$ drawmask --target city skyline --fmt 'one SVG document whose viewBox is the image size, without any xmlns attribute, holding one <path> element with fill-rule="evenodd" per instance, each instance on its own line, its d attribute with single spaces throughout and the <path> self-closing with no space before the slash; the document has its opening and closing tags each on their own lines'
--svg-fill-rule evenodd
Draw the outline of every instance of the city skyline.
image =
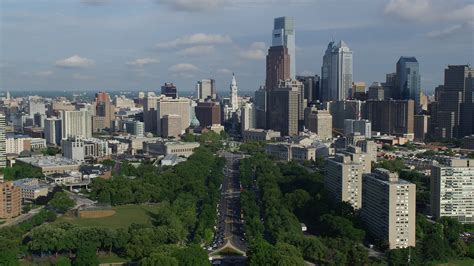
<svg viewBox="0 0 474 266">
<path fill-rule="evenodd" d="M 239 81 L 239 89 L 243 91 L 257 90 L 265 81 L 265 57 L 272 40 L 271 32 L 274 17 L 284 16 L 293 17 L 296 35 L 296 75 L 320 74 L 325 47 L 331 38 L 344 40 L 354 53 L 354 81 L 365 81 L 368 85 L 375 81 L 384 82 L 385 74 L 393 72 L 399 56 L 415 56 L 420 63 L 421 90 L 431 93 L 436 86 L 443 83 L 443 69 L 450 64 L 465 64 L 474 62 L 473 43 L 473 5 L 466 1 L 437 1 L 419 0 L 409 3 L 403 0 L 346 2 L 318 1 L 230 1 L 209 0 L 187 1 L 147 1 L 70 0 L 62 2 L 38 1 L 33 4 L 15 1 L 3 1 L 1 17 L 0 89 L 5 90 L 156 90 L 166 82 L 174 82 L 180 91 L 192 92 L 197 81 L 206 78 L 215 78 L 218 91 L 226 91 L 234 71 Z M 161 26 L 172 23 L 173 29 Z M 273 12 L 264 12 L 269 6 Z"/>
</svg>

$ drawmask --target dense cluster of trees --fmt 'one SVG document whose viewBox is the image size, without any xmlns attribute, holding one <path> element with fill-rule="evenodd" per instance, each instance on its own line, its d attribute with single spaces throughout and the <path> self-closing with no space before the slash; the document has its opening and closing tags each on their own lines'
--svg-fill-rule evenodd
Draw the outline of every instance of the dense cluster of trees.
<svg viewBox="0 0 474 266">
<path fill-rule="evenodd" d="M 0 168 L 0 172 L 3 173 L 5 181 L 6 180 L 15 180 L 23 178 L 38 178 L 43 177 L 43 175 L 40 169 L 27 164 L 22 164 L 18 163 L 11 166 L 13 167 Z"/>
<path fill-rule="evenodd" d="M 217 156 L 208 148 L 198 148 L 187 161 L 163 170 L 159 170 L 151 164 L 144 163 L 136 167 L 128 163 L 122 163 L 119 173 L 110 180 L 95 179 L 92 184 L 90 197 L 104 204 L 118 205 L 133 203 L 160 202 L 159 210 L 149 213 L 152 225 L 132 224 L 129 228 L 117 229 L 75 226 L 69 223 L 44 223 L 54 221 L 56 215 L 54 211 L 43 210 L 26 224 L 0 231 L 0 242 L 5 239 L 14 239 L 4 245 L 10 246 L 6 255 L 0 255 L 0 264 L 9 260 L 13 266 L 18 257 L 30 254 L 42 256 L 59 256 L 65 265 L 71 262 L 76 265 L 98 265 L 97 253 L 114 253 L 145 265 L 208 265 L 207 253 L 199 246 L 212 241 L 216 214 L 216 206 L 220 196 L 219 186 L 222 182 L 225 159 Z M 49 208 L 63 214 L 74 204 L 64 192 L 57 192 L 49 203 Z"/>
<path fill-rule="evenodd" d="M 241 198 L 245 221 L 244 229 L 247 239 L 253 239 L 249 248 L 249 259 L 250 265 L 304 265 L 304 259 L 318 264 L 343 264 L 360 265 L 368 262 L 368 254 L 361 244 L 365 236 L 365 232 L 356 226 L 356 218 L 353 210 L 344 204 L 336 207 L 329 199 L 324 189 L 322 176 L 318 173 L 310 173 L 304 168 L 295 163 L 283 164 L 277 164 L 268 159 L 261 153 L 249 159 L 244 159 L 240 164 L 241 181 L 246 190 L 242 193 Z M 304 235 L 301 230 L 300 222 L 307 224 L 313 235 Z"/>
</svg>

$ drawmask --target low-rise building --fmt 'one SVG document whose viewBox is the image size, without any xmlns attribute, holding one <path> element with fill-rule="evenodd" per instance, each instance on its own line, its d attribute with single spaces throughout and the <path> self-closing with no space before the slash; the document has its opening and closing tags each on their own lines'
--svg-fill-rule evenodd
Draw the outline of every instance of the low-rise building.
<svg viewBox="0 0 474 266">
<path fill-rule="evenodd" d="M 49 193 L 49 189 L 48 187 L 44 185 L 40 185 L 39 179 L 35 178 L 23 178 L 25 179 L 21 179 L 14 181 L 14 186 L 19 187 L 21 190 L 21 197 L 23 201 L 33 201 L 37 199 L 37 198 L 41 196 L 45 196 Z"/>
<path fill-rule="evenodd" d="M 40 170 L 45 175 L 56 173 L 66 173 L 74 171 L 79 171 L 80 163 L 70 159 L 64 157 L 56 156 L 32 156 L 34 157 L 19 158 L 15 159 L 17 164 L 27 164 L 32 166 Z"/>
<path fill-rule="evenodd" d="M 280 132 L 271 130 L 255 129 L 249 129 L 243 131 L 242 136 L 244 141 L 270 141 L 280 137 L 281 136 Z"/>
<path fill-rule="evenodd" d="M 167 141 L 158 141 L 154 143 L 145 143 L 145 151 L 150 154 L 157 155 L 163 155 L 165 156 L 170 154 L 174 154 L 178 156 L 187 157 L 191 156 L 195 152 L 193 151 L 201 145 L 197 142 L 189 142 Z"/>
</svg>

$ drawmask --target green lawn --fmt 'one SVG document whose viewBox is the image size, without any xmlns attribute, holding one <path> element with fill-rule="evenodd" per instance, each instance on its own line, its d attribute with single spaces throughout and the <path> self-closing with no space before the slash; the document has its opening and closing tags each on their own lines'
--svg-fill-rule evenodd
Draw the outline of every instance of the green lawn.
<svg viewBox="0 0 474 266">
<path fill-rule="evenodd" d="M 150 224 L 151 222 L 149 212 L 155 212 L 160 205 L 125 205 L 123 206 L 118 206 L 111 209 L 115 210 L 115 214 L 111 216 L 99 218 L 80 218 L 62 217 L 57 220 L 60 221 L 65 221 L 81 226 L 101 227 L 114 228 L 126 228 L 133 223 L 146 224 Z"/>
</svg>

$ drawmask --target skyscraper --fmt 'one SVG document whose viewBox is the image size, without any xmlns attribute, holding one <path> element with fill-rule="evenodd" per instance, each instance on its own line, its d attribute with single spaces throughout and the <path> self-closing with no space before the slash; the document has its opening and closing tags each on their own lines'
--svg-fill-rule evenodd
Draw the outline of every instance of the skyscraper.
<svg viewBox="0 0 474 266">
<path fill-rule="evenodd" d="M 272 90 L 278 87 L 278 83 L 283 80 L 283 81 L 291 78 L 290 67 L 290 58 L 288 53 L 288 49 L 284 46 L 273 46 L 269 48 L 267 57 L 266 58 L 266 84 L 265 82 L 266 90 L 268 91 Z"/>
<path fill-rule="evenodd" d="M 238 89 L 237 84 L 234 73 L 232 79 L 230 86 L 230 100 L 232 113 L 233 112 L 237 111 L 238 107 L 239 109 L 238 96 Z"/>
<path fill-rule="evenodd" d="M 353 54 L 345 42 L 341 40 L 337 45 L 331 40 L 326 50 L 323 60 L 323 65 L 321 71 L 321 89 L 322 101 L 328 101 L 345 100 L 350 96 L 349 91 L 352 87 L 353 79 Z"/>
<path fill-rule="evenodd" d="M 54 118 L 46 118 L 44 121 L 44 138 L 46 139 L 47 143 L 47 144 L 60 146 L 62 137 L 61 136 L 61 119 L 53 117 Z"/>
<path fill-rule="evenodd" d="M 149 132 L 156 133 L 157 129 L 157 111 L 156 113 L 157 107 L 157 102 L 159 98 L 159 97 L 155 95 L 156 94 L 152 92 L 148 92 L 144 100 L 143 113 L 143 118 L 145 126 L 145 132 Z"/>
<path fill-rule="evenodd" d="M 272 34 L 272 46 L 282 46 L 286 47 L 288 52 L 290 63 L 290 78 L 295 80 L 296 74 L 296 52 L 295 37 L 294 22 L 293 18 L 289 17 L 278 17 L 280 18 L 275 18 L 274 23 L 274 28 Z"/>
<path fill-rule="evenodd" d="M 196 87 L 196 92 L 198 100 L 204 100 L 208 98 L 215 99 L 217 98 L 217 95 L 215 85 L 215 80 L 213 79 L 204 79 L 202 80 L 197 82 Z"/>
<path fill-rule="evenodd" d="M 79 137 L 88 138 L 92 137 L 92 119 L 91 114 L 89 110 L 80 110 L 78 111 L 62 111 L 61 114 L 62 123 L 61 121 L 62 130 L 62 134 L 61 132 L 62 139 L 66 139 L 70 137 Z"/>
<path fill-rule="evenodd" d="M 304 120 L 304 109 L 302 109 L 303 91 L 303 86 L 301 82 L 294 80 L 287 80 L 285 81 L 281 81 L 279 87 L 267 92 L 268 94 L 267 128 L 281 132 L 281 136 L 290 136 L 297 135 L 299 131 L 298 125 L 299 119 Z"/>
<path fill-rule="evenodd" d="M 415 57 L 407 57 L 401 56 L 396 65 L 396 82 L 397 90 L 395 95 L 391 95 L 396 99 L 400 99 L 407 100 L 411 99 L 415 101 L 415 110 L 419 110 L 420 100 L 420 89 L 421 85 L 420 82 L 419 63 Z"/>
<path fill-rule="evenodd" d="M 314 75 L 316 76 L 297 76 L 296 79 L 302 82 L 304 86 L 304 99 L 306 99 L 308 104 L 315 102 L 320 99 L 320 87 L 319 89 L 320 83 L 320 79 L 318 75 Z"/>
<path fill-rule="evenodd" d="M 164 96 L 160 97 L 157 102 L 156 114 L 157 122 L 156 121 L 157 127 L 157 136 L 163 136 L 162 125 L 162 118 L 166 115 L 174 114 L 181 116 L 180 120 L 181 124 L 178 130 L 181 134 L 184 133 L 185 129 L 189 127 L 190 123 L 190 109 L 191 104 L 189 98 L 177 98 L 175 99 Z"/>
<path fill-rule="evenodd" d="M 176 87 L 174 83 L 166 83 L 162 86 L 161 87 L 161 94 L 167 96 L 165 97 L 177 98 L 178 96 L 177 88 Z"/>
<path fill-rule="evenodd" d="M 364 118 L 371 121 L 373 131 L 378 131 L 385 134 L 409 134 L 414 132 L 414 100 L 385 100 L 381 101 L 373 100 L 367 100 L 365 106 L 365 116 Z"/>
<path fill-rule="evenodd" d="M 114 111 L 115 107 L 111 103 L 110 95 L 106 92 L 100 92 L 96 94 L 96 100 L 95 98 L 96 110 L 95 115 L 93 118 L 93 131 L 98 132 L 106 128 L 110 129 L 112 121 L 114 118 Z"/>
</svg>

